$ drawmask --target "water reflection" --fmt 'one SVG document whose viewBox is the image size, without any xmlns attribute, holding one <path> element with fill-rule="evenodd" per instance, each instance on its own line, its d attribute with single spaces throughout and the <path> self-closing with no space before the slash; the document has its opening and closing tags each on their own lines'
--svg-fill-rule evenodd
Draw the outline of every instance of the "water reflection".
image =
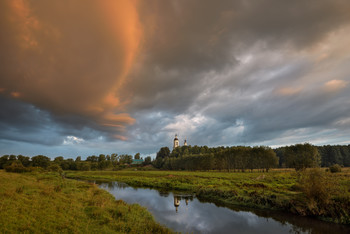
<svg viewBox="0 0 350 234">
<path fill-rule="evenodd" d="M 173 196 L 174 200 L 174 205 L 176 213 L 178 212 L 178 207 L 180 206 L 180 202 L 181 200 L 185 200 L 185 203 L 187 207 L 189 203 L 189 199 L 190 200 L 192 201 L 194 196 L 192 195 L 178 195 L 174 194 Z"/>
<path fill-rule="evenodd" d="M 350 228 L 346 226 L 326 223 L 317 220 L 280 213 L 263 211 L 243 211 L 234 207 L 227 208 L 216 205 L 207 201 L 199 201 L 194 195 L 140 188 L 133 188 L 128 186 L 124 183 L 112 182 L 100 184 L 100 187 L 106 189 L 118 199 L 124 200 L 128 203 L 137 203 L 147 208 L 158 222 L 165 225 L 175 231 L 180 232 L 205 233 L 350 233 Z"/>
</svg>

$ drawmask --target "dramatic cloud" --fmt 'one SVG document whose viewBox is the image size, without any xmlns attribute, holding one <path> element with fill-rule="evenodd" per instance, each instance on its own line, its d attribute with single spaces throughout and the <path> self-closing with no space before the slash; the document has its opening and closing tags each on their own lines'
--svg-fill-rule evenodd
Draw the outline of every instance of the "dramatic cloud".
<svg viewBox="0 0 350 234">
<path fill-rule="evenodd" d="M 29 149 L 28 143 L 56 147 L 56 151 L 89 154 L 95 152 L 110 153 L 110 151 L 152 154 L 165 145 L 171 147 L 172 136 L 177 133 L 191 144 L 204 144 L 212 146 L 245 144 L 250 145 L 264 144 L 273 146 L 308 141 L 315 144 L 349 144 L 350 128 L 349 122 L 350 110 L 349 73 L 350 49 L 347 38 L 350 34 L 350 3 L 346 0 L 331 0 L 291 1 L 267 0 L 256 2 L 223 0 L 218 2 L 202 0 L 178 1 L 151 0 L 147 1 L 79 1 L 9 0 L 0 2 L 0 28 L 3 35 L 0 39 L 0 98 L 1 108 L 0 117 L 1 133 L 0 144 L 19 145 L 26 144 L 23 148 Z M 4 147 L 3 153 L 9 153 L 14 147 Z"/>
<path fill-rule="evenodd" d="M 33 104 L 38 107 L 49 111 L 58 116 L 74 115 L 88 118 L 99 125 L 99 130 L 104 131 L 108 128 L 114 128 L 117 133 L 123 130 L 125 125 L 134 123 L 134 119 L 126 113 L 124 107 L 126 100 L 121 100 L 118 94 L 121 85 L 124 81 L 137 52 L 141 35 L 138 17 L 133 1 L 89 1 L 83 4 L 78 1 L 57 1 L 53 2 L 43 1 L 23 1 L 2 1 L 1 6 L 1 29 L 3 37 L 1 37 L 1 81 L 0 86 L 3 94 Z"/>
</svg>

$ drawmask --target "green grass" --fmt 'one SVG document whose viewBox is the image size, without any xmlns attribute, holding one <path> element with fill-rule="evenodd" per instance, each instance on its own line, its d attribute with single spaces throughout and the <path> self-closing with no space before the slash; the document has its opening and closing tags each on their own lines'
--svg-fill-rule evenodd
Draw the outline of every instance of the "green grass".
<svg viewBox="0 0 350 234">
<path fill-rule="evenodd" d="M 340 173 L 326 173 L 327 184 L 321 186 L 328 186 L 329 198 L 326 202 L 317 200 L 318 196 L 317 191 L 315 196 L 309 197 L 303 192 L 302 184 L 298 183 L 298 174 L 293 170 L 283 170 L 272 170 L 268 173 L 256 172 L 235 173 L 219 172 L 198 172 L 176 171 L 105 171 L 67 172 L 67 177 L 91 180 L 114 181 L 124 182 L 132 186 L 146 187 L 164 190 L 172 190 L 193 193 L 201 200 L 207 200 L 226 206 L 242 206 L 254 208 L 274 210 L 282 210 L 301 215 L 315 216 L 322 219 L 334 222 L 350 224 L 350 169 L 345 169 Z"/>
<path fill-rule="evenodd" d="M 150 233 L 171 233 L 168 229 L 155 222 L 151 214 L 144 208 L 138 205 L 129 205 L 120 200 L 116 201 L 112 195 L 93 184 L 69 179 L 62 179 L 58 174 L 52 173 L 10 173 L 0 170 L 0 233 L 16 233 L 20 232 L 37 233 Z"/>
</svg>

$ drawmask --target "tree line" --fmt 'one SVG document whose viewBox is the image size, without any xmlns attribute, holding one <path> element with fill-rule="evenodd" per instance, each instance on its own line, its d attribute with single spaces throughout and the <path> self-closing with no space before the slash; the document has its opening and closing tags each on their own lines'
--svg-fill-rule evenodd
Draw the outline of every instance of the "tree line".
<svg viewBox="0 0 350 234">
<path fill-rule="evenodd" d="M 138 153 L 133 157 L 132 155 L 124 154 L 119 155 L 115 153 L 109 155 L 100 154 L 99 156 L 92 155 L 87 157 L 86 160 L 82 160 L 80 155 L 75 160 L 71 158 L 66 159 L 61 156 L 56 157 L 52 160 L 48 157 L 43 155 L 39 155 L 31 157 L 20 155 L 3 155 L 0 159 L 0 169 L 4 169 L 8 168 L 10 171 L 12 165 L 13 170 L 21 170 L 26 171 L 25 167 L 26 168 L 33 168 L 38 167 L 46 169 L 57 166 L 63 170 L 79 170 L 83 171 L 96 170 L 104 170 L 108 169 L 112 170 L 116 170 L 128 167 L 133 163 L 133 159 L 140 159 L 140 154 Z M 147 156 L 143 161 L 142 166 L 150 165 L 152 160 L 150 156 Z"/>
<path fill-rule="evenodd" d="M 281 168 L 285 167 L 294 168 L 297 170 L 302 170 L 309 167 L 326 166 L 334 165 L 339 162 L 327 160 L 326 155 L 321 150 L 324 148 L 314 146 L 308 143 L 281 147 L 274 150 L 267 146 L 249 147 L 245 146 L 219 147 L 210 148 L 206 146 L 188 146 L 176 147 L 171 153 L 168 147 L 162 147 L 158 152 L 153 164 L 157 168 L 171 170 L 214 170 L 241 171 L 257 169 L 268 172 L 270 168 Z M 342 158 L 342 163 L 345 159 L 347 156 Z M 333 146 L 323 146 L 327 148 Z M 339 165 L 348 165 L 343 163 Z M 348 152 L 344 150 L 340 152 Z"/>
<path fill-rule="evenodd" d="M 340 165 L 344 167 L 350 167 L 350 145 L 325 145 L 323 146 L 314 146 L 318 149 L 317 150 L 320 155 L 320 166 L 325 167 L 329 167 L 336 164 Z M 281 147 L 274 149 L 274 150 L 276 154 L 279 158 L 279 167 L 287 167 L 288 165 L 286 158 L 286 150 L 288 151 L 289 146 L 283 146 L 285 147 Z"/>
<path fill-rule="evenodd" d="M 350 145 L 340 146 L 339 145 L 333 146 L 328 145 L 324 146 L 314 146 L 308 143 L 305 143 L 271 149 L 270 147 L 264 146 L 251 147 L 247 146 L 220 147 L 194 146 L 184 146 L 178 147 L 171 151 L 168 147 L 162 147 L 157 153 L 156 158 L 152 161 L 151 157 L 147 156 L 139 166 L 144 166 L 152 164 L 156 168 L 170 170 L 208 170 L 243 171 L 257 169 L 263 171 L 269 171 L 270 168 L 283 168 L 287 167 L 301 170 L 305 168 L 321 166 L 326 167 L 337 165 L 348 167 L 350 166 Z M 46 169 L 50 167 L 57 167 L 63 170 L 79 170 L 83 171 L 94 170 L 118 170 L 132 165 L 133 159 L 140 159 L 140 153 L 133 155 L 123 154 L 119 155 L 114 153 L 109 155 L 102 154 L 89 156 L 83 161 L 80 155 L 74 159 L 70 158 L 66 159 L 61 156 L 56 157 L 52 160 L 48 157 L 43 155 L 39 155 L 31 157 L 20 155 L 3 155 L 0 159 L 0 169 L 6 169 L 7 166 L 11 170 L 10 166 L 13 165 L 12 170 L 24 170 L 23 168 L 38 167 Z"/>
<path fill-rule="evenodd" d="M 156 159 L 153 163 L 154 166 L 161 169 L 176 170 L 212 170 L 241 171 L 259 169 L 263 171 L 267 171 L 271 168 L 278 166 L 278 158 L 273 150 L 269 147 L 264 146 L 254 147 L 241 146 L 227 147 L 220 147 L 210 148 L 206 146 L 183 146 L 175 148 L 170 154 L 170 150 L 166 147 L 162 147 L 157 154 Z"/>
</svg>

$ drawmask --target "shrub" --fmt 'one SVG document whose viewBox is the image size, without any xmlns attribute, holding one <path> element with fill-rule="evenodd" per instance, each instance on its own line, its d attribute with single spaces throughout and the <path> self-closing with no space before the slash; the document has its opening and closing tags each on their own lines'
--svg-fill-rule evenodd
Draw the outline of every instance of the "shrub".
<svg viewBox="0 0 350 234">
<path fill-rule="evenodd" d="M 62 169 L 58 164 L 54 163 L 52 164 L 48 167 L 49 172 L 50 171 L 57 172 L 62 171 Z"/>
<path fill-rule="evenodd" d="M 23 166 L 21 162 L 17 160 L 18 161 L 14 161 L 10 166 L 6 166 L 5 169 L 8 172 L 12 172 L 19 173 L 28 172 L 29 170 L 25 167 Z"/>
<path fill-rule="evenodd" d="M 329 171 L 332 173 L 341 172 L 341 166 L 337 164 L 335 164 L 329 167 Z"/>
<path fill-rule="evenodd" d="M 299 174 L 298 185 L 303 193 L 304 193 L 309 204 L 319 205 L 324 206 L 330 202 L 331 194 L 336 190 L 336 184 L 332 183 L 327 176 L 325 172 L 318 168 L 312 168 L 314 169 L 306 170 Z"/>
</svg>

